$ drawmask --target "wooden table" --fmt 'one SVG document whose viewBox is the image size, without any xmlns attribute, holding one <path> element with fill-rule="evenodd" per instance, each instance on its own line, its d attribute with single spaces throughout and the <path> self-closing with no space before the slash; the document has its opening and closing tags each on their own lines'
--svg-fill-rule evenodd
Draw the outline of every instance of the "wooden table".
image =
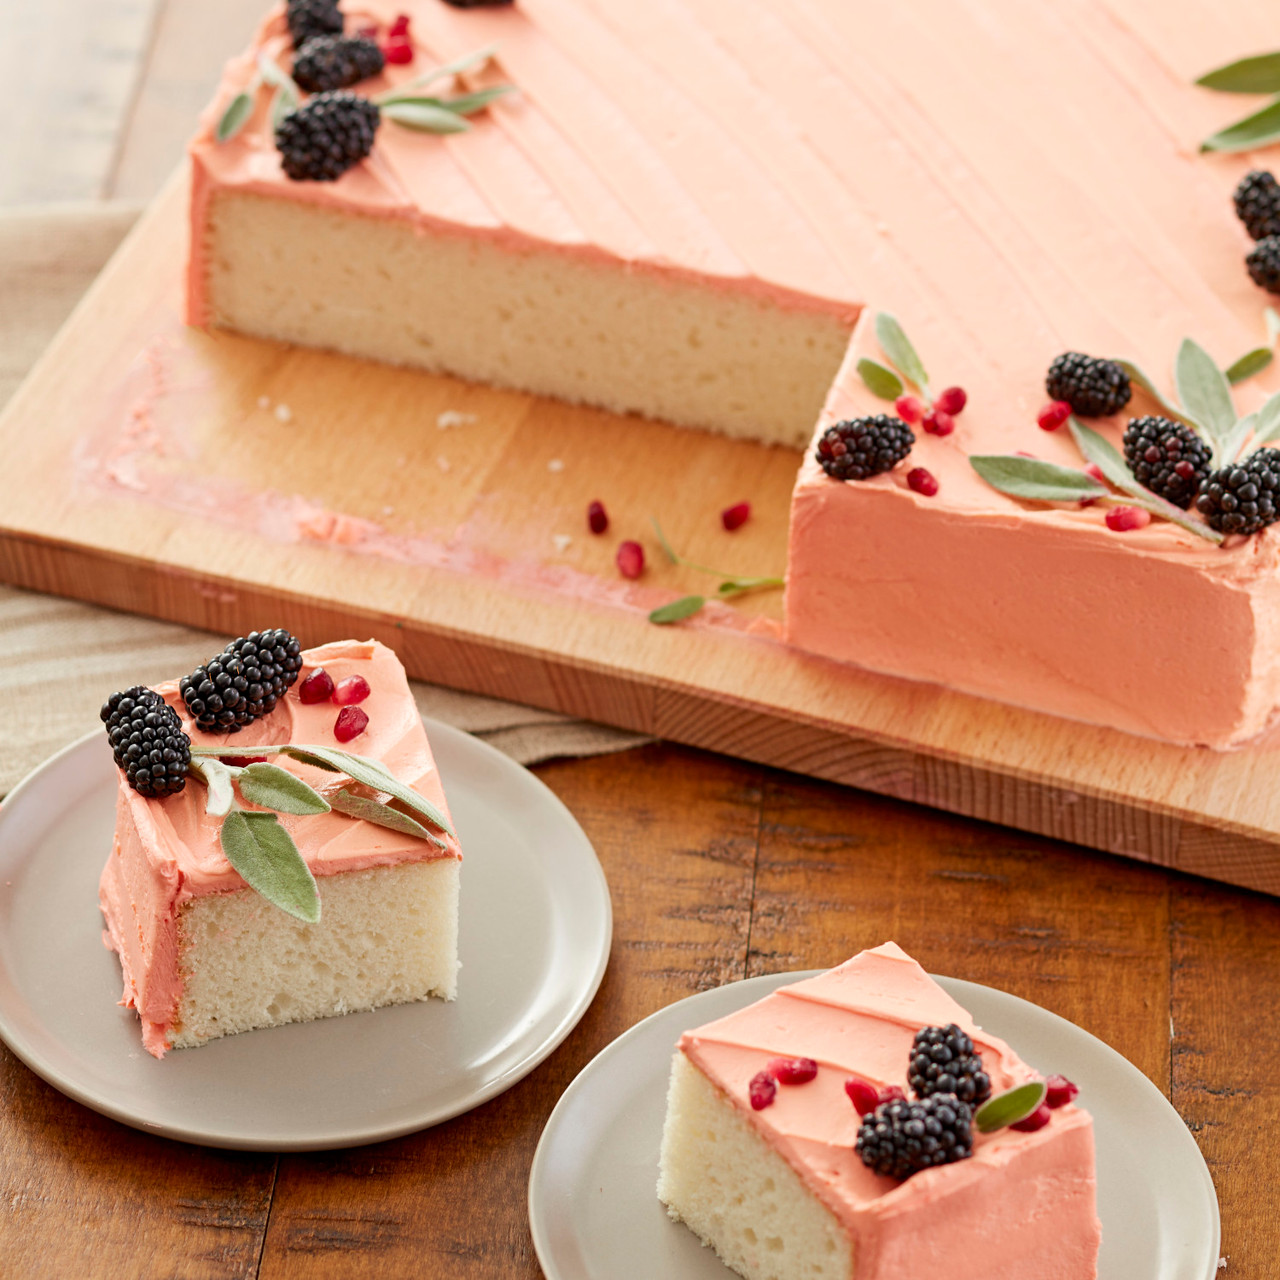
<svg viewBox="0 0 1280 1280">
<path fill-rule="evenodd" d="M 538 1276 L 524 1209 L 528 1168 L 543 1123 L 563 1089 L 596 1052 L 643 1016 L 685 995 L 749 975 L 832 964 L 892 937 L 934 971 L 993 985 L 1047 1006 L 1113 1045 L 1167 1093 L 1198 1138 L 1219 1189 L 1227 1279 L 1275 1277 L 1280 1249 L 1280 1075 L 1272 1064 L 1280 1037 L 1280 901 L 690 750 L 660 744 L 615 757 L 544 765 L 537 772 L 575 812 L 597 848 L 613 891 L 616 942 L 602 990 L 581 1024 L 551 1059 L 505 1095 L 451 1123 L 395 1142 L 331 1154 L 277 1156 L 206 1151 L 139 1134 L 70 1102 L 0 1050 L 0 1276 L 19 1277 L 440 1277 L 514 1280 Z M 170 169 L 224 57 L 247 37 L 261 0 L 9 0 L 0 99 L 9 128 L 0 132 L 0 205 L 55 199 L 150 196 Z"/>
</svg>

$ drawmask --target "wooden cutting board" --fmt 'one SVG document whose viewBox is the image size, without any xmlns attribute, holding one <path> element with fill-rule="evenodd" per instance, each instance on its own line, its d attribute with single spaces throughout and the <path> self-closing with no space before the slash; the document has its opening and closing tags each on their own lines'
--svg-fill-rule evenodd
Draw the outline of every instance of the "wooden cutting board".
<svg viewBox="0 0 1280 1280">
<path fill-rule="evenodd" d="M 179 282 L 185 251 L 185 182 L 176 178 L 144 218 L 0 418 L 0 577 L 7 582 L 225 632 L 285 624 L 308 642 L 374 636 L 395 647 L 415 677 L 533 704 L 1280 894 L 1280 743 L 1227 754 L 1180 749 L 862 671 L 790 650 L 779 640 L 780 592 L 747 596 L 672 628 L 651 625 L 647 610 L 680 595 L 714 590 L 717 579 L 667 562 L 651 529 L 654 516 L 685 558 L 744 576 L 782 573 L 794 453 L 355 360 L 182 326 Z M 613 563 L 622 538 L 643 543 L 649 567 L 637 583 L 622 580 Z M 718 512 L 743 499 L 752 502 L 752 520 L 733 534 L 722 529 Z M 604 501 L 612 524 L 601 538 L 586 529 L 589 500 Z"/>
</svg>

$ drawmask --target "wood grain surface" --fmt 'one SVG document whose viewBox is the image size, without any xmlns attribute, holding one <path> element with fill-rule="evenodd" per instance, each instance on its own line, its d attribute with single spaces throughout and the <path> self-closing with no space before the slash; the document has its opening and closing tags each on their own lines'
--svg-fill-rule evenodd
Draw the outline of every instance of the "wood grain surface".
<svg viewBox="0 0 1280 1280">
<path fill-rule="evenodd" d="M 458 1277 L 462 1280 L 534 1280 L 539 1274 L 527 1227 L 525 1199 L 529 1161 L 545 1119 L 566 1085 L 597 1051 L 643 1016 L 685 995 L 748 975 L 835 963 L 863 946 L 894 938 L 933 970 L 992 985 L 1041 1003 L 1104 1039 L 1138 1065 L 1172 1100 L 1194 1132 L 1210 1165 L 1222 1209 L 1225 1280 L 1273 1280 L 1279 1255 L 1280 1080 L 1272 1064 L 1280 1027 L 1280 902 L 1249 892 L 681 746 L 660 745 L 605 759 L 560 762 L 537 770 L 578 816 L 601 857 L 614 896 L 615 936 L 609 970 L 593 1007 L 558 1051 L 507 1094 L 439 1128 L 386 1144 L 328 1155 L 274 1156 L 204 1151 L 126 1129 L 65 1099 L 0 1048 L 0 1276 L 8 1278 Z M 221 27 L 203 0 L 158 0 L 151 25 L 131 52 L 133 119 L 165 95 L 146 69 L 164 67 L 180 96 L 185 66 L 207 76 L 239 39 L 217 48 Z M 129 111 L 117 116 L 112 154 L 79 161 L 86 191 L 110 191 L 126 156 L 130 196 L 145 198 L 157 190 L 190 123 L 175 106 L 167 150 L 128 128 Z M 69 24 L 130 6 L 67 0 L 56 8 Z M 46 18 L 46 0 L 7 0 L 6 15 L 31 24 Z M 117 71 L 92 60 L 80 71 L 106 93 Z M 45 201 L 66 194 L 48 178 L 32 182 L 30 198 Z M 54 133 L 75 114 L 49 94 Z M 15 107 L 17 87 L 0 76 L 0 105 Z M 160 58 L 153 43 L 167 32 L 175 42 Z M 239 22 L 254 4 L 222 5 Z M 183 33 L 201 32 L 202 47 L 182 47 Z"/>
</svg>

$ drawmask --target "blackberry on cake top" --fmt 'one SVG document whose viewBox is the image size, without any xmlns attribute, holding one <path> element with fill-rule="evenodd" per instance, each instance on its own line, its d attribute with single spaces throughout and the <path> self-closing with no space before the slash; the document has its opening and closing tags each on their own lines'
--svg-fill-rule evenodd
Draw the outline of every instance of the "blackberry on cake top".
<svg viewBox="0 0 1280 1280">
<path fill-rule="evenodd" d="M 818 442 L 815 457 L 827 475 L 839 480 L 864 480 L 888 471 L 908 456 L 915 442 L 915 435 L 901 419 L 882 414 L 838 422 L 824 431 Z"/>
<path fill-rule="evenodd" d="M 1186 425 L 1168 418 L 1154 415 L 1131 419 L 1123 435 L 1124 456 L 1129 469 L 1140 484 L 1181 509 L 1189 508 L 1211 468 L 1211 451 L 1203 439 Z"/>
<path fill-rule="evenodd" d="M 353 37 L 323 35 L 310 38 L 298 51 L 292 67 L 292 77 L 301 88 L 313 94 L 345 88 L 378 74 L 384 69 L 385 61 L 382 51 L 374 41 L 362 36 Z"/>
<path fill-rule="evenodd" d="M 979 1105 L 991 1095 L 991 1081 L 970 1037 L 956 1023 L 943 1026 L 926 1026 L 915 1034 L 910 1055 L 908 1081 L 916 1096 L 922 1099 L 937 1094 L 954 1094 L 962 1103 Z"/>
<path fill-rule="evenodd" d="M 381 118 L 380 108 L 368 99 L 344 90 L 320 93 L 283 118 L 276 130 L 275 139 L 286 175 L 292 180 L 334 181 L 370 153 Z"/>
<path fill-rule="evenodd" d="M 201 731 L 231 733 L 270 713 L 289 687 L 295 683 L 302 666 L 301 645 L 286 629 L 255 631 L 230 643 L 222 652 L 179 682 L 179 691 L 190 714 Z"/>
<path fill-rule="evenodd" d="M 938 1093 L 919 1101 L 895 1100 L 880 1105 L 862 1119 L 854 1146 L 864 1164 L 878 1174 L 903 1180 L 920 1170 L 965 1159 L 972 1154 L 972 1112 L 969 1106 L 951 1094 Z"/>
<path fill-rule="evenodd" d="M 1256 241 L 1280 234 L 1280 183 L 1270 171 L 1254 170 L 1246 174 L 1237 187 L 1234 194 L 1235 211 L 1252 239 Z"/>
<path fill-rule="evenodd" d="M 1253 282 L 1273 294 L 1280 294 L 1280 234 L 1272 234 L 1258 241 L 1254 248 L 1246 257 L 1246 265 Z"/>
<path fill-rule="evenodd" d="M 338 7 L 338 0 L 287 0 L 286 19 L 293 41 L 294 48 L 298 49 L 314 36 L 339 34 L 343 31 L 344 19 Z"/>
<path fill-rule="evenodd" d="M 1262 448 L 1242 461 L 1214 471 L 1202 481 L 1196 505 L 1210 527 L 1221 533 L 1247 535 L 1260 531 L 1280 518 L 1280 449 Z"/>
<path fill-rule="evenodd" d="M 1103 417 L 1117 413 L 1128 404 L 1132 393 L 1131 383 L 1126 373 L 1116 362 L 1075 352 L 1066 352 L 1055 358 L 1046 375 L 1046 389 L 1052 401 L 1066 401 L 1074 413 L 1086 417 Z"/>
<path fill-rule="evenodd" d="M 190 760 L 190 740 L 183 730 L 180 717 L 156 692 L 144 686 L 135 686 L 111 696 L 101 709 L 100 716 L 105 724 L 116 766 L 124 771 L 130 787 L 145 797 L 160 797 L 181 792 L 185 787 Z"/>
</svg>

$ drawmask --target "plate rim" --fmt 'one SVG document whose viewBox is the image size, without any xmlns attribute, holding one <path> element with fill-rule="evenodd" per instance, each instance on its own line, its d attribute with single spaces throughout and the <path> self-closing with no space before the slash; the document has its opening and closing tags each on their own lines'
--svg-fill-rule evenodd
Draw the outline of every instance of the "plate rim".
<svg viewBox="0 0 1280 1280">
<path fill-rule="evenodd" d="M 579 1280 L 561 1269 L 551 1251 L 551 1242 L 539 1207 L 539 1188 L 546 1179 L 545 1171 L 556 1126 L 573 1103 L 573 1097 L 583 1082 L 603 1061 L 623 1053 L 629 1040 L 638 1039 L 646 1026 L 673 1013 L 677 1009 L 730 989 L 740 989 L 746 1004 L 788 983 L 816 977 L 830 970 L 818 968 L 757 975 L 696 992 L 653 1011 L 614 1038 L 584 1065 L 561 1095 L 543 1127 L 530 1167 L 526 1203 L 535 1255 L 548 1280 Z M 1063 1016 L 1036 1003 L 996 987 L 944 975 L 929 974 L 962 1005 L 967 992 L 993 993 L 1089 1039 L 1093 1048 L 1105 1050 L 1104 1056 L 1134 1075 L 1178 1122 L 1178 1140 L 1195 1156 L 1196 1177 L 1206 1191 L 1210 1214 L 1212 1258 L 1203 1280 L 1213 1280 L 1221 1252 L 1221 1217 L 1217 1194 L 1202 1150 L 1174 1105 L 1143 1072 L 1110 1045 Z"/>
<path fill-rule="evenodd" d="M 507 1091 L 546 1060 L 574 1030 L 597 996 L 611 957 L 613 936 L 612 900 L 607 878 L 592 842 L 564 801 L 529 768 L 478 737 L 448 723 L 419 713 L 438 765 L 436 743 L 450 738 L 455 746 L 476 751 L 481 758 L 518 770 L 577 832 L 589 853 L 590 880 L 602 907 L 599 953 L 589 979 L 551 1032 L 515 1064 L 454 1104 L 445 1104 L 420 1116 L 321 1138 L 212 1134 L 198 1127 L 158 1123 L 130 1108 L 122 1107 L 76 1083 L 73 1078 L 64 1074 L 14 1025 L 0 994 L 0 1040 L 27 1068 L 60 1093 L 95 1112 L 141 1132 L 214 1149 L 275 1152 L 295 1152 L 337 1150 L 386 1141 L 431 1128 L 471 1111 Z M 37 784 L 44 774 L 57 768 L 65 759 L 87 749 L 101 737 L 100 731 L 90 731 L 46 758 L 24 776 L 0 802 L 0 844 L 18 801 Z M 315 1024 L 333 1020 L 316 1018 Z"/>
</svg>

